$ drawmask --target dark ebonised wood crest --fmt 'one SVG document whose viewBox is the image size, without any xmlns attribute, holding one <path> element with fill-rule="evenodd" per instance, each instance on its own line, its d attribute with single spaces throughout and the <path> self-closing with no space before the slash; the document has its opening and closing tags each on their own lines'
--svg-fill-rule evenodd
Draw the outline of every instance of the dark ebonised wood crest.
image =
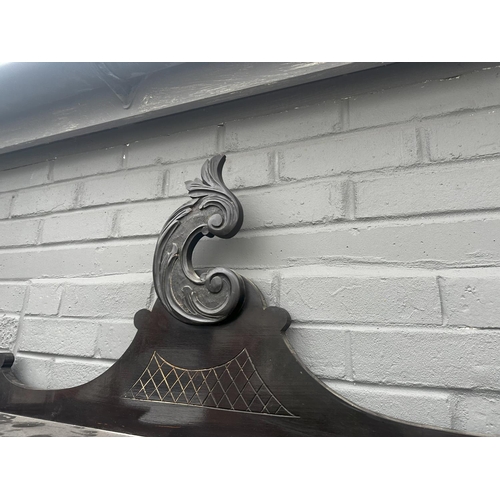
<svg viewBox="0 0 500 500">
<path fill-rule="evenodd" d="M 191 200 L 171 215 L 160 232 L 153 262 L 153 279 L 158 298 L 152 310 L 141 310 L 136 313 L 134 321 L 138 331 L 130 346 L 118 361 L 99 377 L 81 386 L 60 390 L 36 390 L 26 387 L 16 379 L 11 370 L 14 360 L 12 353 L 0 353 L 0 411 L 91 427 L 146 436 L 450 436 L 459 433 L 402 422 L 359 408 L 331 391 L 302 364 L 284 334 L 291 321 L 288 312 L 279 307 L 267 307 L 258 289 L 249 281 L 230 270 L 220 267 L 208 270 L 195 270 L 192 263 L 193 248 L 203 236 L 229 238 L 235 235 L 242 225 L 243 213 L 240 203 L 221 178 L 225 157 L 217 155 L 202 165 L 201 179 L 186 183 Z"/>
</svg>

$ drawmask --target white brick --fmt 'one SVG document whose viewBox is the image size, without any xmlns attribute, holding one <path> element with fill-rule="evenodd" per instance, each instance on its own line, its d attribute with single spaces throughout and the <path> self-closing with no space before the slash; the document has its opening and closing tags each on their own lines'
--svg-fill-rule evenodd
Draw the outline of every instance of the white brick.
<svg viewBox="0 0 500 500">
<path fill-rule="evenodd" d="M 320 321 L 354 323 L 405 324 L 441 324 L 439 293 L 436 280 L 433 276 L 412 275 L 412 270 L 398 272 L 391 269 L 378 270 L 347 268 L 331 268 L 308 266 L 302 268 L 286 269 L 282 271 L 281 286 L 281 306 L 288 310 L 294 320 L 305 321 Z"/>
<path fill-rule="evenodd" d="M 118 227 L 118 232 L 120 236 L 133 236 L 148 235 L 157 236 L 172 213 L 184 203 L 188 198 L 176 198 L 172 199 L 167 199 L 144 203 L 134 203 L 120 211 Z"/>
<path fill-rule="evenodd" d="M 63 302 L 61 308 L 61 315 L 66 316 L 93 317 L 107 317 L 132 318 L 137 311 L 145 307 L 151 292 L 152 278 L 150 274 L 140 275 L 124 275 L 94 278 L 75 279 L 67 283 Z"/>
<path fill-rule="evenodd" d="M 223 265 L 242 268 L 265 265 L 269 267 L 340 263 L 351 265 L 359 262 L 391 264 L 395 263 L 416 264 L 423 266 L 500 265 L 500 246 L 497 242 L 497 236 L 500 231 L 500 220 L 466 220 L 456 219 L 424 223 L 384 225 L 367 225 L 361 224 L 357 227 L 351 224 L 312 228 L 306 228 L 301 231 L 290 229 L 287 234 L 284 229 L 273 233 L 241 235 L 230 240 L 201 240 L 197 248 L 200 265 Z"/>
<path fill-rule="evenodd" d="M 216 153 L 217 126 L 212 126 L 204 128 L 197 129 L 167 136 L 158 137 L 133 143 L 129 147 L 127 153 L 127 167 L 130 168 L 134 167 L 176 162 L 196 158 L 202 158 L 206 159 Z"/>
<path fill-rule="evenodd" d="M 342 193 L 342 184 L 338 182 L 329 182 L 268 188 L 262 191 L 238 195 L 245 214 L 243 228 L 246 229 L 267 226 L 277 226 L 301 223 L 322 223 L 342 217 L 344 213 Z M 120 215 L 119 232 L 120 236 L 151 235 L 158 235 L 169 216 L 188 199 L 189 197 L 168 199 L 145 204 L 135 204 L 122 210 Z"/>
<path fill-rule="evenodd" d="M 49 243 L 69 241 L 77 241 L 99 239 L 107 238 L 111 235 L 114 215 L 116 211 L 108 208 L 103 209 L 89 210 L 82 212 L 74 212 L 51 216 L 44 219 L 41 241 L 43 243 Z"/>
<path fill-rule="evenodd" d="M 83 360 L 73 360 L 57 358 L 54 364 L 51 365 L 50 370 L 48 389 L 59 389 L 78 386 L 86 383 L 96 378 L 112 366 L 111 362 L 104 361 L 98 362 L 91 362 Z"/>
<path fill-rule="evenodd" d="M 256 148 L 293 141 L 305 138 L 334 133 L 340 130 L 340 106 L 338 102 L 329 101 L 317 105 L 295 109 L 279 113 L 264 116 L 260 116 L 226 123 L 226 147 L 227 151 L 233 151 L 251 148 Z"/>
<path fill-rule="evenodd" d="M 500 397 L 496 394 L 465 394 L 460 400 L 457 409 L 457 413 L 459 416 L 459 423 L 456 427 L 462 431 L 481 435 L 500 436 Z"/>
<path fill-rule="evenodd" d="M 0 222 L 0 247 L 19 246 L 32 245 L 36 243 L 37 235 L 39 224 L 39 220 L 28 219 L 30 220 L 8 220 Z"/>
<path fill-rule="evenodd" d="M 152 240 L 138 241 L 116 242 L 90 245 L 88 244 L 74 245 L 66 247 L 16 249 L 12 251 L 0 251 L 0 279 L 20 279 L 66 277 L 127 273 L 150 273 L 152 268 L 152 262 L 156 241 Z"/>
<path fill-rule="evenodd" d="M 26 290 L 26 284 L 22 283 L 0 283 L 0 312 L 20 312 L 23 306 L 24 299 Z"/>
<path fill-rule="evenodd" d="M 48 280 L 34 280 L 30 286 L 29 298 L 26 310 L 26 314 L 43 315 L 56 315 L 58 312 L 64 285 L 60 282 L 52 282 Z"/>
<path fill-rule="evenodd" d="M 127 202 L 137 200 L 142 200 L 153 199 L 161 195 L 164 172 L 160 169 L 156 168 L 154 169 L 127 171 L 121 171 L 114 174 L 84 181 L 83 188 L 79 201 L 79 206 L 105 205 L 110 203 Z"/>
<path fill-rule="evenodd" d="M 196 160 L 196 161 L 173 165 L 168 167 L 168 195 L 171 197 L 177 197 L 179 196 L 184 197 L 188 196 L 188 191 L 185 184 L 187 182 L 201 177 L 201 168 L 205 160 Z M 225 180 L 225 175 L 222 176 Z"/>
<path fill-rule="evenodd" d="M 60 248 L 37 248 L 17 249 L 10 251 L 4 251 L 0 252 L 0 279 L 21 278 L 25 279 L 34 278 L 48 277 L 71 276 L 89 274 L 95 273 L 96 248 L 92 248 L 86 247 Z"/>
<path fill-rule="evenodd" d="M 372 130 L 346 133 L 299 144 L 283 149 L 280 154 L 282 163 L 280 173 L 283 179 L 293 180 L 298 179 L 329 176 L 349 172 L 357 172 L 390 167 L 408 166 L 417 163 L 417 153 L 416 132 L 413 126 L 402 126 Z"/>
<path fill-rule="evenodd" d="M 16 341 L 18 332 L 19 317 L 15 315 L 0 314 L 0 349 L 5 349 L 12 350 Z"/>
<path fill-rule="evenodd" d="M 7 194 L 5 195 L 0 195 L 0 219 L 5 219 L 9 217 L 10 212 L 10 208 L 13 196 L 12 194 Z"/>
<path fill-rule="evenodd" d="M 121 168 L 122 164 L 123 150 L 123 146 L 117 147 L 58 158 L 54 161 L 53 172 L 53 177 L 55 181 L 81 177 L 116 171 Z"/>
<path fill-rule="evenodd" d="M 97 339 L 97 335 L 99 327 L 97 323 L 92 321 L 81 321 L 70 319 L 29 317 L 25 317 L 23 323 L 21 341 L 18 349 L 24 352 L 33 352 L 72 356 L 83 356 L 90 357 L 94 356 Z"/>
<path fill-rule="evenodd" d="M 77 185 L 72 183 L 64 183 L 21 191 L 14 198 L 12 212 L 13 216 L 34 214 L 67 210 L 74 207 L 76 196 Z"/>
<path fill-rule="evenodd" d="M 496 161 L 478 164 L 459 164 L 452 168 L 443 169 L 439 168 L 424 169 L 417 172 L 406 172 L 380 178 L 358 182 L 356 186 L 356 198 L 357 202 L 356 217 L 377 217 L 466 210 L 500 208 L 500 162 Z"/>
<path fill-rule="evenodd" d="M 223 179 L 228 188 L 232 190 L 248 187 L 252 187 L 263 186 L 269 184 L 273 178 L 274 166 L 274 153 L 269 151 L 259 151 L 248 153 L 240 153 L 230 154 L 227 158 L 223 170 Z M 204 160 L 199 160 L 191 162 L 173 165 L 168 167 L 169 173 L 169 196 L 182 196 L 187 195 L 187 190 L 185 185 L 186 181 L 190 181 L 201 177 L 201 170 Z"/>
<path fill-rule="evenodd" d="M 287 331 L 286 335 L 297 355 L 307 368 L 313 372 L 316 376 L 330 379 L 346 377 L 346 338 L 344 332 L 324 327 L 304 327 L 293 324 Z"/>
<path fill-rule="evenodd" d="M 278 277 L 277 274 L 272 271 L 262 270 L 246 270 L 240 271 L 234 268 L 234 271 L 243 276 L 255 285 L 263 296 L 267 306 L 277 306 L 278 302 L 279 286 L 277 281 Z"/>
<path fill-rule="evenodd" d="M 344 215 L 342 192 L 342 182 L 312 183 L 268 188 L 257 193 L 253 192 L 242 194 L 238 196 L 245 215 L 243 225 L 244 229 L 263 227 L 310 223 L 323 223 L 340 218 Z"/>
<path fill-rule="evenodd" d="M 31 357 L 22 353 L 18 353 L 15 358 L 15 362 L 12 369 L 14 374 L 19 380 L 29 388 L 36 389 L 47 390 L 49 383 L 50 369 L 55 359 Z"/>
<path fill-rule="evenodd" d="M 381 328 L 363 332 L 356 331 L 352 333 L 351 343 L 353 372 L 355 381 L 364 382 L 403 385 L 436 386 L 454 388 L 469 388 L 500 389 L 500 336 L 498 332 L 452 332 L 444 330 L 423 331 L 386 331 Z"/>
<path fill-rule="evenodd" d="M 130 273 L 151 273 L 154 252 L 156 244 L 156 237 L 145 241 L 130 241 L 123 243 L 118 241 L 116 244 L 103 244 L 95 249 L 94 266 L 94 271 L 90 273 L 96 275 Z"/>
<path fill-rule="evenodd" d="M 453 325 L 486 328 L 500 328 L 500 268 L 485 268 L 450 272 L 448 276 L 444 271 L 442 279 L 442 293 L 447 325 Z"/>
<path fill-rule="evenodd" d="M 79 320 L 71 318 L 53 318 L 25 317 L 23 327 L 23 335 L 20 349 L 24 351 L 73 356 L 93 357 L 111 359 L 118 359 L 130 345 L 137 331 L 132 320 L 120 321 Z"/>
<path fill-rule="evenodd" d="M 452 427 L 450 398 L 449 394 L 443 391 L 430 391 L 422 389 L 358 385 L 354 383 L 331 381 L 326 381 L 327 385 L 334 391 L 353 403 L 364 409 L 386 416 L 409 422 L 449 429 Z"/>
<path fill-rule="evenodd" d="M 434 120 L 426 125 L 427 134 L 429 135 L 431 159 L 436 161 L 469 158 L 500 153 L 500 143 L 498 139 L 500 131 L 500 110 L 489 110 L 468 113 L 458 116 L 448 117 Z"/>
<path fill-rule="evenodd" d="M 500 101 L 500 90 L 498 84 L 500 73 L 498 67 L 487 71 L 478 71 L 460 75 L 454 78 L 426 81 L 412 85 L 403 86 L 349 98 L 349 120 L 351 128 L 370 127 L 393 122 L 401 122 L 454 112 L 464 109 L 475 109 L 491 106 L 496 106 Z"/>
<path fill-rule="evenodd" d="M 36 164 L 14 168 L 9 170 L 0 170 L 0 192 L 17 190 L 20 189 L 44 184 L 48 182 L 48 178 L 49 166 L 48 161 Z"/>
<path fill-rule="evenodd" d="M 99 322 L 99 328 L 96 349 L 96 358 L 112 359 L 116 359 L 120 358 L 129 346 L 137 334 L 137 330 L 134 325 L 132 320 L 125 321 L 113 321 L 115 322 L 105 321 Z"/>
<path fill-rule="evenodd" d="M 274 179 L 274 168 L 275 156 L 272 151 L 255 151 L 250 153 L 240 153 L 232 154 L 227 157 L 223 172 L 223 178 L 229 189 L 233 190 L 243 188 L 268 185 Z"/>
</svg>

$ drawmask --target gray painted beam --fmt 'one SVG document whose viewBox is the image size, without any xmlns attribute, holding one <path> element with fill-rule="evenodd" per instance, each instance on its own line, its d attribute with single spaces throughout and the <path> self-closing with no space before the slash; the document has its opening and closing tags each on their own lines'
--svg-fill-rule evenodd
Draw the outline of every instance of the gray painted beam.
<svg viewBox="0 0 500 500">
<path fill-rule="evenodd" d="M 0 154 L 6 153 L 56 141 L 181 112 L 301 84 L 376 67 L 388 63 L 187 63 L 153 73 L 141 83 L 131 105 L 126 110 L 123 104 L 109 88 L 101 87 L 12 116 L 0 123 Z"/>
</svg>

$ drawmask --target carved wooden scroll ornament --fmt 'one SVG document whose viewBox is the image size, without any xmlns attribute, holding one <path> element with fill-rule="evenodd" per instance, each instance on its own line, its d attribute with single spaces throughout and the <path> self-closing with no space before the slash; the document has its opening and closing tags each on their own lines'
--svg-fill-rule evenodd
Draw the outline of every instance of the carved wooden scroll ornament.
<svg viewBox="0 0 500 500">
<path fill-rule="evenodd" d="M 243 222 L 243 210 L 238 200 L 225 185 L 222 179 L 222 170 L 226 157 L 218 155 L 205 162 L 202 167 L 201 178 L 187 183 L 188 192 L 192 199 L 173 213 L 162 229 L 157 244 L 153 264 L 153 279 L 158 298 L 168 311 L 179 320 L 195 324 L 218 323 L 226 319 L 241 306 L 244 296 L 244 286 L 242 278 L 233 271 L 222 268 L 215 268 L 200 275 L 193 269 L 192 258 L 194 247 L 203 236 L 211 237 L 230 238 L 238 232 Z"/>
</svg>

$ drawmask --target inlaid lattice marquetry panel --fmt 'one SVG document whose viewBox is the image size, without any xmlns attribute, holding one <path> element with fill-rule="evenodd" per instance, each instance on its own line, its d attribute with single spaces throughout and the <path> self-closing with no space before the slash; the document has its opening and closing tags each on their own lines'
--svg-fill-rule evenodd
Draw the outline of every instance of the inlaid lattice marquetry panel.
<svg viewBox="0 0 500 500">
<path fill-rule="evenodd" d="M 190 370 L 177 367 L 164 360 L 155 350 L 147 367 L 131 389 L 124 394 L 125 398 L 155 402 L 207 407 L 227 410 L 257 413 L 279 416 L 293 416 L 277 399 L 271 392 L 258 373 L 245 348 L 236 357 L 224 364 L 211 368 L 196 370 Z"/>
</svg>

